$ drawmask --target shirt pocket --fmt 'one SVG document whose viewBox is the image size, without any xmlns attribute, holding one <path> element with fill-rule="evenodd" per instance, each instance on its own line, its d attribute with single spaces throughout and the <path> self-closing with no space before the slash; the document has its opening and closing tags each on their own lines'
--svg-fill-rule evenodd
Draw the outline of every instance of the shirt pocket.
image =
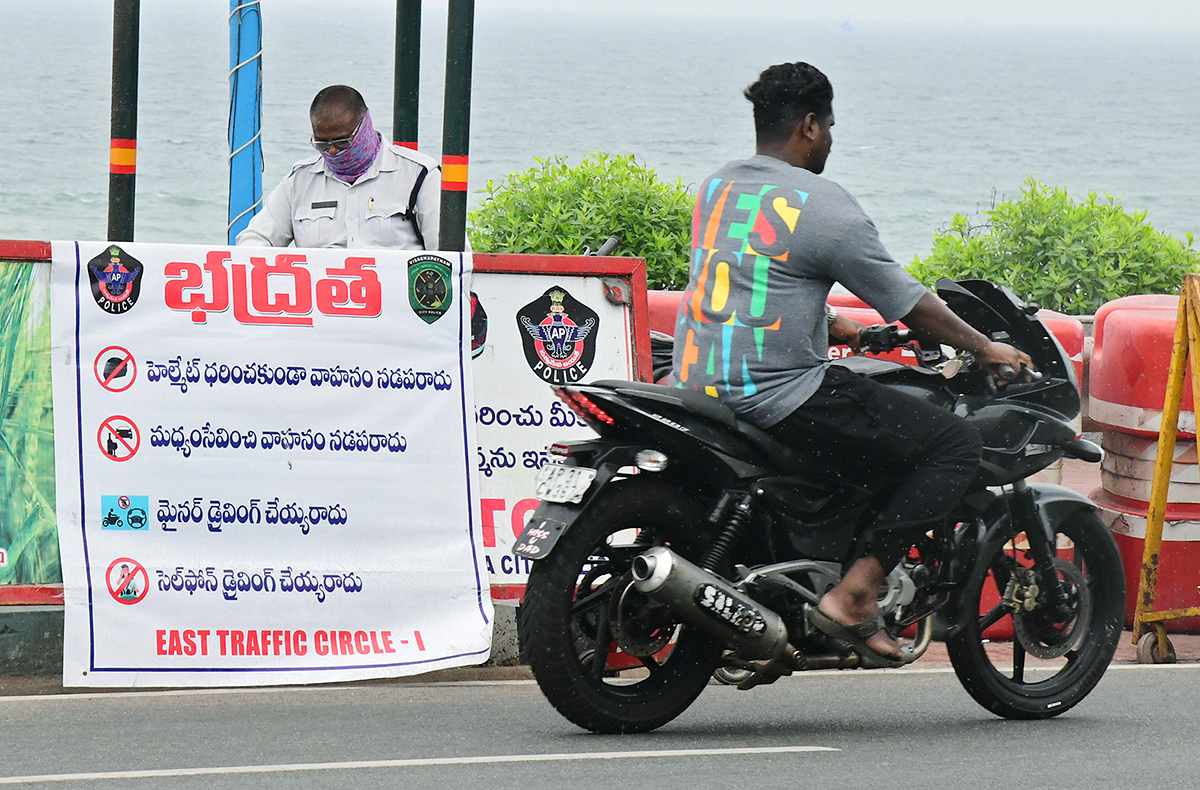
<svg viewBox="0 0 1200 790">
<path fill-rule="evenodd" d="M 384 247 L 413 249 L 417 247 L 413 226 L 407 214 L 407 204 L 400 201 L 372 199 L 366 213 L 363 229 L 364 243 L 370 247 Z"/>
<path fill-rule="evenodd" d="M 337 201 L 319 201 L 315 206 L 311 203 L 302 206 L 295 212 L 293 220 L 294 242 L 297 247 L 323 248 L 337 246 L 340 238 L 344 238 L 344 227 L 339 231 L 339 223 L 334 223 L 337 210 Z"/>
</svg>

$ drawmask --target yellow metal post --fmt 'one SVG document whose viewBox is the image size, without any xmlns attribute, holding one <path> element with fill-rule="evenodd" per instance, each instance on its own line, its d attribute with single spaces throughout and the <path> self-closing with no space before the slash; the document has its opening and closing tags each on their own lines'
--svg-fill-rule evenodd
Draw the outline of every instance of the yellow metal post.
<svg viewBox="0 0 1200 790">
<path fill-rule="evenodd" d="M 1142 564 L 1133 623 L 1133 642 L 1137 643 L 1147 623 L 1155 626 L 1160 654 L 1166 655 L 1168 648 L 1164 622 L 1171 619 L 1200 616 L 1200 607 L 1159 611 L 1153 609 L 1161 552 L 1162 534 L 1184 384 L 1189 355 L 1192 361 L 1193 396 L 1200 399 L 1200 276 L 1188 274 L 1183 284 L 1178 312 L 1148 510 Z"/>
<path fill-rule="evenodd" d="M 1171 361 L 1163 409 L 1147 519 L 1142 563 L 1132 633 L 1134 644 L 1139 640 L 1146 613 L 1153 611 L 1163 525 L 1180 408 L 1190 340 L 1189 313 L 1189 276 L 1185 278 L 1181 293 L 1174 336 Z"/>
</svg>

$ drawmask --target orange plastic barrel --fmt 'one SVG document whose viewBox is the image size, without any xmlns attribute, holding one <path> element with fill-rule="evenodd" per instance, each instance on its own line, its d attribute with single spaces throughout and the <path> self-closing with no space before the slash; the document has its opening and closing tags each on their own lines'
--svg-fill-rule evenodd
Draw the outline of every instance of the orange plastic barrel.
<svg viewBox="0 0 1200 790">
<path fill-rule="evenodd" d="M 1091 494 L 1120 549 L 1127 582 L 1126 626 L 1132 625 L 1143 555 L 1146 524 L 1179 302 L 1178 297 L 1165 295 L 1138 295 L 1115 300 L 1104 305 L 1096 314 L 1094 343 L 1089 370 L 1089 417 L 1102 427 L 1104 454 L 1101 472 L 1101 488 Z M 1158 611 L 1200 605 L 1196 584 L 1200 579 L 1200 466 L 1197 462 L 1196 427 L 1189 370 L 1185 378 L 1175 451 L 1170 475 L 1154 608 Z M 1200 633 L 1200 617 L 1166 622 L 1170 632 Z"/>
</svg>

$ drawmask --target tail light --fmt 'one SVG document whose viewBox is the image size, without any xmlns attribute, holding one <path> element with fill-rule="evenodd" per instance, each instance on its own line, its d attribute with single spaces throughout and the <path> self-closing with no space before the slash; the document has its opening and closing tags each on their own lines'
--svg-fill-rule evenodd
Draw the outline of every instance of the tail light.
<svg viewBox="0 0 1200 790">
<path fill-rule="evenodd" d="M 565 388 L 555 388 L 554 392 L 562 400 L 578 415 L 586 422 L 590 423 L 596 421 L 609 425 L 615 424 L 615 420 L 588 397 L 580 392 Z"/>
</svg>

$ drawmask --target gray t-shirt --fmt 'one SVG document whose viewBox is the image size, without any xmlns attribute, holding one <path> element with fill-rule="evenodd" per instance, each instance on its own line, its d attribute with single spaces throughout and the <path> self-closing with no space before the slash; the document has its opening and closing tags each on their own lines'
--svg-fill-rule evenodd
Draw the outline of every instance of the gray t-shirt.
<svg viewBox="0 0 1200 790">
<path fill-rule="evenodd" d="M 908 314 L 928 290 L 900 267 L 883 247 L 875 227 L 855 199 L 836 183 L 772 157 L 758 155 L 746 160 L 730 162 L 701 185 L 693 218 L 690 280 L 681 304 L 675 333 L 673 376 L 677 386 L 722 398 L 742 418 L 765 429 L 787 417 L 816 391 L 824 377 L 828 343 L 825 302 L 835 280 L 878 311 L 889 322 Z"/>
</svg>

